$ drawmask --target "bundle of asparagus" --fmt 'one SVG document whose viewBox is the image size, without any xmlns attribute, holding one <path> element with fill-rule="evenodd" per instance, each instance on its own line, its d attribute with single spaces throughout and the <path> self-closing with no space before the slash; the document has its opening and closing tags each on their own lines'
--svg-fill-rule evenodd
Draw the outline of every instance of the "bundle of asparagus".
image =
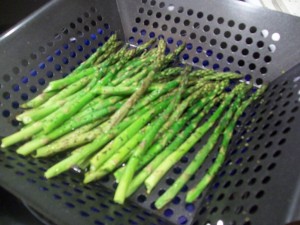
<svg viewBox="0 0 300 225">
<path fill-rule="evenodd" d="M 249 97 L 250 84 L 238 83 L 230 93 L 224 91 L 231 79 L 239 79 L 240 75 L 228 72 L 222 73 L 211 70 L 194 70 L 188 66 L 184 68 L 171 66 L 185 46 L 180 46 L 173 52 L 165 55 L 166 44 L 163 40 L 159 41 L 157 48 L 148 49 L 155 41 L 154 39 L 134 49 L 130 49 L 127 45 L 120 48 L 121 43 L 117 39 L 116 35 L 112 35 L 110 39 L 89 58 L 65 78 L 50 82 L 47 88 L 34 99 L 22 105 L 25 111 L 16 118 L 24 124 L 23 129 L 1 140 L 4 148 L 26 140 L 17 150 L 19 154 L 37 157 L 47 157 L 63 152 L 70 151 L 66 158 L 54 165 L 45 172 L 45 178 L 52 178 L 76 166 L 86 170 L 84 183 L 95 181 L 113 172 L 118 183 L 114 201 L 121 204 L 144 183 L 149 194 L 162 178 L 192 147 L 199 140 L 216 125 L 207 143 L 202 147 L 186 169 L 169 189 L 155 201 L 155 206 L 160 209 L 170 202 L 198 169 L 215 146 L 219 138 L 223 140 L 216 159 L 204 177 L 200 179 L 199 184 L 188 192 L 186 202 L 193 202 L 209 184 L 223 163 L 236 122 L 247 106 L 264 92 L 266 86 L 262 87 Z M 204 117 L 210 114 L 213 108 L 216 108 L 210 118 L 204 121 Z"/>
</svg>

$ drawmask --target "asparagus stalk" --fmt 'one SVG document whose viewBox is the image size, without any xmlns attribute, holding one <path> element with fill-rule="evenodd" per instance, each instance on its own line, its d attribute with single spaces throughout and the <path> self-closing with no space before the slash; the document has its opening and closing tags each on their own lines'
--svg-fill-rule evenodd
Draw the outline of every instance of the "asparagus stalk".
<svg viewBox="0 0 300 225">
<path fill-rule="evenodd" d="M 56 176 L 72 167 L 74 165 L 88 157 L 92 156 L 94 153 L 110 141 L 116 137 L 119 133 L 123 131 L 126 127 L 121 123 L 107 130 L 103 135 L 99 136 L 92 142 L 82 147 L 73 154 L 67 158 L 60 162 L 56 164 L 46 171 L 45 176 L 46 178 L 50 178 Z M 163 108 L 166 106 L 167 102 L 162 102 L 155 107 L 158 108 Z M 131 123 L 136 120 L 131 120 L 133 121 L 129 121 L 129 123 Z"/>
<path fill-rule="evenodd" d="M 196 113 L 203 108 L 203 109 L 191 122 L 175 139 L 171 144 L 160 153 L 148 164 L 147 164 L 153 157 L 154 156 L 146 157 L 141 161 L 140 166 L 147 165 L 133 180 L 130 185 L 126 193 L 127 197 L 134 193 L 151 173 L 160 165 L 162 161 L 166 158 L 180 146 L 189 136 L 197 127 L 198 124 L 202 119 L 211 109 L 219 100 L 221 98 L 216 98 L 212 100 L 209 98 L 197 105 L 196 109 Z M 183 125 L 190 118 L 188 117 L 183 121 Z M 178 130 L 174 130 L 174 134 L 177 134 Z M 149 152 L 152 150 L 150 148 Z M 176 125 L 175 128 L 176 129 Z"/>
<path fill-rule="evenodd" d="M 91 137 L 91 135 L 86 135 L 92 132 L 89 131 L 93 131 L 98 128 L 99 129 L 104 122 L 108 120 L 108 116 L 104 118 L 96 121 L 89 124 L 83 126 L 77 129 L 72 132 L 65 135 L 45 146 L 37 149 L 35 154 L 34 157 L 38 158 L 43 157 L 47 157 L 64 151 L 73 147 L 76 147 L 89 142 L 93 140 L 96 136 Z M 81 143 L 80 140 L 84 140 Z M 97 134 L 101 134 L 100 132 Z M 85 138 L 82 137 L 84 136 Z"/>
<path fill-rule="evenodd" d="M 21 121 L 25 124 L 29 124 L 29 123 L 37 121 L 44 118 L 52 113 L 58 109 L 71 99 L 74 99 L 72 98 L 68 98 L 64 100 L 61 100 L 47 107 L 41 107 L 27 111 L 26 111 L 15 118 L 19 121 Z"/>
<path fill-rule="evenodd" d="M 112 44 L 116 42 L 117 38 L 116 34 L 113 34 L 109 39 L 102 47 L 98 48 L 94 54 L 85 61 L 80 64 L 73 72 L 72 74 L 80 71 L 87 68 L 91 67 L 99 57 L 100 57 L 110 49 Z"/>
<path fill-rule="evenodd" d="M 39 132 L 43 129 L 43 121 L 39 121 L 35 123 L 28 126 L 13 134 L 2 139 L 1 147 L 3 148 L 8 147 L 21 141 L 27 140 L 28 139 Z"/>
<path fill-rule="evenodd" d="M 201 99 L 196 103 L 188 110 L 187 115 L 180 119 L 180 120 L 173 124 L 172 128 L 167 131 L 163 138 L 159 139 L 157 143 L 151 147 L 145 156 L 144 156 L 139 165 L 138 168 L 139 169 L 145 165 L 158 153 L 163 149 L 176 134 L 184 125 L 190 118 L 193 114 L 193 113 L 197 113 L 200 110 L 209 102 L 216 102 L 218 98 L 214 98 L 220 93 L 221 89 L 215 89 L 206 97 L 202 99 Z M 204 113 L 211 108 L 207 107 L 208 109 L 205 109 L 204 112 L 200 113 L 201 119 L 205 114 L 202 113 Z M 182 102 L 181 107 L 185 107 L 186 101 L 186 100 Z M 122 171 L 126 168 L 120 168 L 120 171 Z M 119 177 L 116 174 L 117 181 L 121 175 Z M 163 134 L 159 134 L 158 136 L 163 136 Z"/>
<path fill-rule="evenodd" d="M 176 196 L 177 193 L 181 190 L 184 185 L 191 177 L 197 170 L 204 161 L 206 157 L 214 147 L 215 146 L 220 135 L 228 123 L 228 122 L 236 110 L 240 103 L 241 99 L 237 98 L 233 103 L 229 110 L 224 115 L 216 128 L 213 132 L 213 133 L 210 137 L 205 145 L 198 152 L 193 160 L 188 166 L 185 170 L 169 189 L 161 196 L 155 201 L 155 205 L 159 210 L 163 207 Z"/>
<path fill-rule="evenodd" d="M 58 91 L 54 91 L 52 92 L 43 92 L 37 96 L 33 99 L 21 105 L 21 108 L 34 108 L 38 107 L 43 104 L 49 99 L 58 93 L 56 92 Z"/>
<path fill-rule="evenodd" d="M 157 167 L 153 173 L 145 180 L 145 184 L 147 189 L 147 193 L 150 193 L 151 191 L 156 185 L 159 181 L 174 164 L 180 160 L 189 150 L 198 140 L 202 138 L 205 133 L 213 126 L 222 114 L 227 106 L 229 105 L 233 98 L 241 88 L 236 88 L 236 89 L 227 95 L 224 100 L 221 104 L 209 119 L 190 136 L 177 150 L 167 157 L 161 165 Z M 242 83 L 239 87 L 243 87 Z"/>
<path fill-rule="evenodd" d="M 262 87 L 248 99 L 244 101 L 234 114 L 233 119 L 229 121 L 229 125 L 226 128 L 222 135 L 224 137 L 223 138 L 219 152 L 213 164 L 208 170 L 207 172 L 197 185 L 187 193 L 186 200 L 186 202 L 191 202 L 195 201 L 198 197 L 200 195 L 213 179 L 216 175 L 219 170 L 219 168 L 223 165 L 228 147 L 237 121 L 242 114 L 248 106 L 262 95 L 267 87 L 268 86 L 262 86 Z"/>
<path fill-rule="evenodd" d="M 91 76 L 97 73 L 97 69 L 96 67 L 92 67 L 84 70 L 73 76 L 67 77 L 63 79 L 56 80 L 49 83 L 48 87 L 44 90 L 44 92 L 48 92 L 57 91 L 61 90 L 69 85 L 74 83 L 75 82 L 76 82 L 82 78 L 86 77 Z"/>
<path fill-rule="evenodd" d="M 95 165 L 91 164 L 90 172 L 86 173 L 84 181 L 84 183 L 88 183 L 95 180 L 99 179 L 103 177 L 111 172 L 121 164 L 125 161 L 132 151 L 140 142 L 151 127 L 151 124 L 142 129 L 137 133 L 119 149 L 118 150 L 110 153 L 108 158 L 105 154 L 105 160 L 106 161 L 102 160 L 103 162 L 102 163 L 96 162 L 99 163 Z"/>
<path fill-rule="evenodd" d="M 133 136 L 143 127 L 156 115 L 156 112 L 149 112 L 151 113 L 147 113 L 126 129 L 107 146 L 101 151 L 97 154 L 94 157 L 91 161 L 91 163 L 95 168 L 96 169 L 98 168 L 112 155 L 124 144 Z"/>
<path fill-rule="evenodd" d="M 138 88 L 138 86 L 129 87 L 127 86 L 116 86 L 118 87 L 110 86 L 102 86 L 104 87 L 100 87 L 96 90 L 97 94 L 107 96 L 125 96 L 133 94 Z M 152 91 L 160 89 L 163 87 L 163 84 L 153 84 L 149 87 L 148 91 Z"/>
<path fill-rule="evenodd" d="M 158 113 L 163 109 L 161 108 L 154 108 L 147 112 L 138 119 L 130 126 L 126 129 L 118 136 L 108 145 L 102 150 L 95 155 L 91 160 L 91 170 L 96 170 L 115 153 L 120 149 L 119 152 L 125 151 L 119 148 L 124 144 L 133 136 L 152 119 Z M 86 177 L 85 181 L 88 181 L 88 177 Z M 170 100 L 164 100 L 167 102 Z"/>
<path fill-rule="evenodd" d="M 201 78 L 204 80 L 212 80 L 217 81 L 227 79 L 238 79 L 242 77 L 240 74 L 229 72 L 223 73 L 225 72 L 221 72 L 216 73 L 216 74 L 212 76 L 208 76 Z"/>
<path fill-rule="evenodd" d="M 131 112 L 134 112 L 146 106 L 151 102 L 167 93 L 171 91 L 179 85 L 179 81 L 177 80 L 176 80 L 168 82 L 162 89 L 160 89 L 153 91 L 138 102 L 137 103 L 132 109 Z"/>
<path fill-rule="evenodd" d="M 160 72 L 159 76 L 162 77 L 169 77 L 167 76 L 177 75 L 181 73 L 183 69 L 180 67 L 170 67 L 172 68 L 167 68 Z"/>
<path fill-rule="evenodd" d="M 47 134 L 43 135 L 28 142 L 17 149 L 17 154 L 27 155 L 31 153 L 37 149 L 64 135 L 76 129 L 77 128 L 98 120 L 103 118 L 115 111 L 123 105 L 123 103 L 121 102 L 114 105 L 115 106 L 110 106 L 94 112 L 86 116 L 81 116 L 78 118 L 71 120 L 70 120 L 61 126 L 57 129 Z"/>
<path fill-rule="evenodd" d="M 220 121 L 218 125 L 209 138 L 207 142 L 196 155 L 192 162 L 188 166 L 185 170 L 170 188 L 161 196 L 156 200 L 155 205 L 156 207 L 161 208 L 166 204 L 174 197 L 197 170 L 202 164 L 207 156 L 215 146 L 221 134 L 240 105 L 241 101 L 243 98 L 248 88 L 241 90 L 237 97 L 228 111 L 224 115 Z"/>
<path fill-rule="evenodd" d="M 99 57 L 98 58 L 94 63 L 95 66 L 101 65 L 102 63 L 106 64 L 108 59 L 109 60 L 117 54 L 114 54 L 117 49 L 122 43 L 123 42 L 118 41 L 113 43 L 112 43 L 110 48 L 104 53 Z"/>
<path fill-rule="evenodd" d="M 58 110 L 42 119 L 42 120 L 36 122 L 30 125 L 25 127 L 19 131 L 9 136 L 2 139 L 2 143 L 1 146 L 3 147 L 7 147 L 30 138 L 31 137 L 43 130 L 43 129 L 45 126 L 45 124 L 50 124 L 48 123 L 56 119 L 57 115 L 56 112 L 60 111 L 62 109 L 58 109 Z M 92 83 L 91 83 L 85 88 L 86 90 L 84 91 L 88 91 L 89 90 L 88 88 L 94 84 Z M 67 116 L 66 121 L 68 118 Z M 66 104 L 67 105 L 71 103 Z"/>
<path fill-rule="evenodd" d="M 145 136 L 138 146 L 134 151 L 127 164 L 123 175 L 117 188 L 116 193 L 115 191 L 114 201 L 121 204 L 125 201 L 126 195 L 127 190 L 129 185 L 133 178 L 135 172 L 137 168 L 138 164 L 142 157 L 152 144 L 159 130 L 167 120 L 177 104 L 180 101 L 182 92 L 183 92 L 183 88 L 175 95 L 174 99 L 164 111 L 161 115 L 153 124 L 150 130 L 145 135 Z"/>
<path fill-rule="evenodd" d="M 165 44 L 164 42 L 160 42 L 158 47 L 157 54 L 158 57 L 156 62 L 157 64 L 155 70 L 149 70 L 150 72 L 148 76 L 146 77 L 142 83 L 141 87 L 129 98 L 126 102 L 111 118 L 110 122 L 110 126 L 107 127 L 108 131 L 110 129 L 121 121 L 127 114 L 132 107 L 141 97 L 147 90 L 151 83 L 154 77 L 156 70 L 158 70 L 162 67 L 164 50 L 165 50 Z"/>
<path fill-rule="evenodd" d="M 48 119 L 45 123 L 43 129 L 45 133 L 49 133 L 50 132 L 61 125 L 64 122 L 74 115 L 85 105 L 95 97 L 95 95 L 91 90 L 95 85 L 96 81 L 95 77 L 77 96 L 77 98 L 73 101 L 71 101 L 66 104 L 55 112 L 55 114 L 57 114 L 54 118 Z"/>
<path fill-rule="evenodd" d="M 49 155 L 51 155 L 76 147 L 86 144 L 92 141 L 96 138 L 104 134 L 104 128 L 109 124 L 107 120 L 105 123 L 102 123 L 94 129 L 88 132 L 78 135 L 74 139 L 72 133 L 70 133 L 70 137 L 65 137 L 69 135 L 62 137 L 62 140 L 59 139 L 41 148 L 37 149 L 36 155 L 34 156 L 39 157 L 45 157 Z M 137 112 L 137 113 L 125 118 L 120 125 L 120 130 L 123 130 L 130 125 L 131 125 L 131 122 L 136 120 L 150 109 L 150 107 L 145 107 L 145 108 Z M 105 120 L 106 118 L 102 119 Z M 77 151 L 72 151 L 75 152 Z"/>
<path fill-rule="evenodd" d="M 87 68 L 91 67 L 96 58 L 103 54 L 103 53 L 107 51 L 111 44 L 116 41 L 116 35 L 112 35 L 108 41 L 100 48 L 98 48 L 96 52 L 90 57 L 87 60 L 83 62 L 70 74 L 69 73 L 68 77 L 74 76 L 73 75 L 78 73 Z M 30 101 L 26 103 L 21 106 L 23 108 L 34 108 L 39 106 L 46 102 L 48 99 L 57 94 L 56 90 L 52 92 L 43 92 L 35 98 Z"/>
<path fill-rule="evenodd" d="M 200 70 L 195 70 L 188 75 L 191 77 L 201 77 L 199 78 L 209 77 L 214 75 L 217 73 L 213 70 L 209 69 L 198 69 Z"/>
</svg>

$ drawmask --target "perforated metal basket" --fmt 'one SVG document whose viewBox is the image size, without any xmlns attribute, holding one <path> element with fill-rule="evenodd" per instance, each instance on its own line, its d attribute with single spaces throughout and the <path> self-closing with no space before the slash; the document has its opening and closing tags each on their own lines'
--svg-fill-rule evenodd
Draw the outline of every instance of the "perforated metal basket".
<svg viewBox="0 0 300 225">
<path fill-rule="evenodd" d="M 133 44 L 143 43 L 150 38 L 159 36 L 167 41 L 170 49 L 183 42 L 187 42 L 187 47 L 180 57 L 197 67 L 204 67 L 227 71 L 237 71 L 243 74 L 246 80 L 250 80 L 259 85 L 264 82 L 270 82 L 270 86 L 264 97 L 264 103 L 253 103 L 240 119 L 224 165 L 205 193 L 193 204 L 184 204 L 185 194 L 203 175 L 215 156 L 217 151 L 210 155 L 207 161 L 173 201 L 162 210 L 156 210 L 153 205 L 154 200 L 166 190 L 186 166 L 196 152 L 205 142 L 206 138 L 199 142 L 165 177 L 151 195 L 146 195 L 143 187 L 122 206 L 113 203 L 112 198 L 116 185 L 112 177 L 107 177 L 101 181 L 88 185 L 82 185 L 82 176 L 71 171 L 54 179 L 46 180 L 43 176 L 44 171 L 60 158 L 39 160 L 32 158 L 25 158 L 14 153 L 16 146 L 0 152 L 0 185 L 13 193 L 54 223 L 59 225 L 70 224 L 82 225 L 93 224 L 182 224 L 205 225 L 209 224 L 248 225 L 281 225 L 300 218 L 299 193 L 300 189 L 299 162 L 300 113 L 299 109 L 300 59 L 300 19 L 295 17 L 251 6 L 241 2 L 209 0 L 119 0 L 115 1 L 103 0 L 63 0 L 53 1 L 18 25 L 0 38 L 0 57 L 1 73 L 0 84 L 1 136 L 6 136 L 20 128 L 14 117 L 21 112 L 18 105 L 37 95 L 50 81 L 65 76 L 107 39 L 112 32 L 117 32 L 119 37 Z"/>
</svg>

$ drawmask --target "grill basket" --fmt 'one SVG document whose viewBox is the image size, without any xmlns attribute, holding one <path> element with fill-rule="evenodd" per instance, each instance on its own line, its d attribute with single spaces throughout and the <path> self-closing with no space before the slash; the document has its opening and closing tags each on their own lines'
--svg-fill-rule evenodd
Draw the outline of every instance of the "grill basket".
<svg viewBox="0 0 300 225">
<path fill-rule="evenodd" d="M 300 198 L 299 153 L 300 115 L 299 107 L 300 95 L 300 39 L 299 18 L 248 5 L 242 2 L 209 0 L 118 0 L 114 1 L 104 0 L 61 0 L 51 2 L 0 37 L 0 63 L 1 67 L 0 80 L 0 111 L 1 137 L 8 135 L 20 128 L 18 123 L 14 118 L 20 112 L 19 105 L 39 94 L 51 80 L 58 79 L 66 75 L 108 39 L 112 32 L 117 32 L 119 37 L 135 46 L 154 37 L 164 38 L 168 44 L 168 48 L 173 51 L 180 42 L 187 42 L 187 47 L 179 57 L 196 67 L 203 68 L 211 68 L 222 71 L 235 71 L 244 75 L 246 81 L 252 81 L 257 85 L 264 83 L 270 83 L 262 103 L 254 102 L 240 119 L 231 143 L 225 163 L 205 193 L 194 204 L 184 204 L 186 191 L 197 183 L 198 177 L 202 177 L 216 155 L 216 148 L 197 173 L 174 199 L 163 210 L 156 210 L 153 205 L 154 200 L 175 180 L 207 138 L 205 137 L 168 173 L 151 195 L 146 195 L 143 187 L 122 206 L 112 202 L 115 185 L 113 177 L 107 177 L 98 182 L 87 185 L 82 185 L 82 175 L 72 171 L 47 181 L 43 176 L 44 171 L 60 157 L 40 160 L 15 154 L 15 146 L 5 151 L 0 151 L 0 185 L 19 197 L 34 209 L 55 224 L 64 225 L 144 224 L 241 225 L 282 225 L 300 218 Z"/>
</svg>

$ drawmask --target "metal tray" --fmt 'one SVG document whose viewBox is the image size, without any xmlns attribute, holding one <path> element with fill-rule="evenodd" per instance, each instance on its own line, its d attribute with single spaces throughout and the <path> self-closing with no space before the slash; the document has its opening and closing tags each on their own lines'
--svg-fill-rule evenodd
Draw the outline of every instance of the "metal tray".
<svg viewBox="0 0 300 225">
<path fill-rule="evenodd" d="M 196 145 L 165 177 L 151 195 L 147 196 L 143 187 L 122 206 L 113 203 L 112 198 L 116 185 L 112 177 L 108 177 L 98 182 L 84 186 L 81 182 L 81 175 L 71 171 L 54 179 L 46 180 L 42 173 L 59 158 L 39 160 L 14 154 L 15 147 L 0 152 L 0 185 L 25 201 L 31 207 L 56 224 L 96 225 L 111 224 L 181 224 L 206 225 L 210 224 L 253 225 L 279 225 L 299 219 L 299 197 L 300 183 L 298 159 L 300 155 L 298 150 L 300 129 L 299 125 L 300 39 L 299 18 L 249 5 L 242 2 L 209 0 L 164 1 L 148 0 L 98 1 L 94 0 L 80 1 L 61 0 L 51 2 L 0 37 L 0 84 L 1 136 L 7 136 L 21 127 L 14 119 L 16 114 L 20 113 L 19 104 L 37 95 L 50 81 L 65 76 L 107 39 L 112 32 L 117 32 L 120 38 L 135 45 L 154 37 L 164 38 L 168 43 L 168 48 L 173 49 L 182 41 L 188 43 L 187 47 L 180 57 L 196 67 L 205 67 L 226 71 L 230 70 L 242 73 L 247 81 L 251 80 L 258 85 L 264 82 L 270 82 L 270 86 L 264 97 L 264 103 L 253 103 L 241 118 L 235 132 L 225 164 L 206 192 L 194 204 L 184 204 L 185 192 L 204 174 L 217 152 L 212 153 L 207 161 L 188 184 L 170 204 L 160 211 L 153 208 L 153 201 L 161 194 L 186 166 L 196 150 L 205 142 L 205 138 Z"/>
</svg>

